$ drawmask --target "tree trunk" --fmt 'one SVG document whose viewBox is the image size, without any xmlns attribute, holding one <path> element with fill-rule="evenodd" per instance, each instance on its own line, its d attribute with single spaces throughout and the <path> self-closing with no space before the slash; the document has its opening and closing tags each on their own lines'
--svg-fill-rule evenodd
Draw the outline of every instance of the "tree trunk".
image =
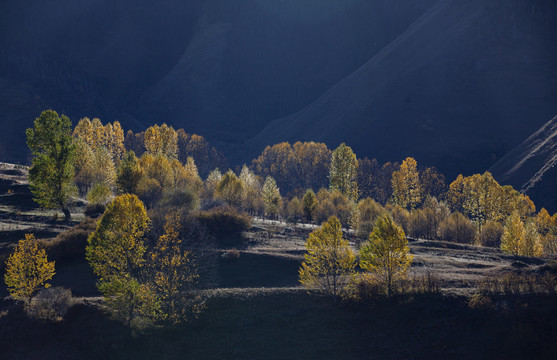
<svg viewBox="0 0 557 360">
<path fill-rule="evenodd" d="M 71 220 L 71 214 L 69 209 L 65 207 L 61 209 L 63 210 L 62 211 L 65 217 L 66 222 Z"/>
</svg>

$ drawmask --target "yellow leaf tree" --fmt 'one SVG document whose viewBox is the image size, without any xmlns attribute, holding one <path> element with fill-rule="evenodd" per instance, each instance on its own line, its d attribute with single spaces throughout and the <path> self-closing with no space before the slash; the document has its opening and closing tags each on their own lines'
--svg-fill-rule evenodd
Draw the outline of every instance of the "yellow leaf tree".
<svg viewBox="0 0 557 360">
<path fill-rule="evenodd" d="M 520 245 L 520 254 L 524 256 L 531 256 L 538 257 L 543 255 L 543 251 L 542 240 L 540 235 L 535 224 L 533 223 L 528 223 L 525 227 L 525 235 L 523 241 Z"/>
<path fill-rule="evenodd" d="M 374 273 L 384 282 L 387 288 L 387 293 L 389 297 L 393 294 L 393 283 L 397 280 L 405 277 L 407 269 L 411 264 L 413 260 L 404 231 L 401 227 L 397 225 L 389 215 L 385 214 L 378 219 L 370 236 L 368 241 L 362 247 L 360 251 L 360 266 L 367 271 Z"/>
<path fill-rule="evenodd" d="M 145 147 L 152 155 L 164 155 L 171 158 L 177 157 L 178 145 L 178 136 L 176 131 L 170 126 L 163 124 L 162 126 L 154 125 L 148 128 L 145 132 Z"/>
<path fill-rule="evenodd" d="M 100 278 L 96 286 L 104 296 L 108 306 L 115 318 L 122 319 L 128 326 L 136 317 L 155 318 L 158 312 L 158 305 L 154 291 L 140 277 L 141 271 L 145 264 L 145 257 L 146 247 L 144 243 L 144 234 L 149 229 L 150 221 L 143 203 L 134 194 L 125 194 L 115 198 L 107 207 L 96 228 L 89 238 L 86 250 L 86 256 L 95 274 Z"/>
<path fill-rule="evenodd" d="M 332 152 L 331 161 L 329 172 L 330 189 L 339 191 L 354 201 L 358 199 L 359 193 L 357 181 L 358 169 L 359 164 L 356 156 L 350 147 L 343 143 Z"/>
<path fill-rule="evenodd" d="M 422 192 L 419 174 L 417 167 L 417 163 L 415 159 L 409 157 L 402 162 L 399 170 L 393 173 L 392 178 L 393 199 L 396 204 L 409 210 L 416 208 L 422 202 Z"/>
<path fill-rule="evenodd" d="M 525 241 L 526 232 L 524 224 L 522 221 L 518 212 L 514 212 L 507 220 L 501 240 L 501 250 L 508 253 L 516 255 L 521 255 L 521 246 Z"/>
<path fill-rule="evenodd" d="M 344 289 L 353 275 L 356 264 L 356 258 L 347 240 L 343 238 L 340 220 L 333 215 L 317 229 L 310 233 L 306 243 L 307 253 L 304 257 L 304 261 L 299 271 L 299 280 L 305 287 L 319 289 L 331 295 L 336 298 Z"/>
<path fill-rule="evenodd" d="M 160 317 L 164 320 L 174 323 L 182 322 L 195 315 L 201 310 L 202 302 L 189 295 L 198 276 L 191 252 L 182 248 L 182 241 L 180 237 L 180 230 L 181 226 L 178 212 L 172 212 L 166 218 L 165 233 L 160 236 L 150 255 L 150 261 L 152 284 L 152 288 L 158 295 L 161 307 Z"/>
<path fill-rule="evenodd" d="M 26 301 L 29 304 L 33 295 L 41 288 L 46 288 L 50 286 L 47 282 L 55 275 L 55 261 L 49 262 L 44 249 L 39 249 L 38 240 L 31 234 L 26 234 L 24 239 L 20 240 L 13 254 L 7 259 L 6 264 L 5 282 L 8 287 L 8 291 L 14 298 Z"/>
</svg>

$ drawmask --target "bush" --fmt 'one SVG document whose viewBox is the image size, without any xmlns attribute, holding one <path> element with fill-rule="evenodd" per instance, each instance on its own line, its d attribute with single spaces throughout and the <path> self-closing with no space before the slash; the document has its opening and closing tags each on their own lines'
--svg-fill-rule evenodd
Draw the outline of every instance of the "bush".
<svg viewBox="0 0 557 360">
<path fill-rule="evenodd" d="M 53 240 L 42 240 L 41 242 L 47 253 L 49 260 L 62 261 L 72 261 L 72 260 L 84 258 L 85 254 L 85 248 L 87 244 L 87 240 L 89 236 L 96 228 L 97 223 L 95 219 L 87 218 L 79 224 L 61 233 Z"/>
<path fill-rule="evenodd" d="M 61 321 L 68 311 L 74 302 L 72 296 L 71 290 L 60 287 L 51 287 L 42 290 L 32 299 L 30 305 L 27 310 L 28 315 L 32 318 L 51 321 Z"/>
<path fill-rule="evenodd" d="M 99 204 L 89 203 L 85 208 L 84 213 L 86 216 L 94 218 L 99 216 L 103 214 L 106 208 L 107 207 L 103 204 Z"/>
<path fill-rule="evenodd" d="M 199 220 L 207 229 L 219 242 L 236 241 L 242 238 L 242 232 L 248 230 L 251 226 L 251 222 L 249 217 L 243 214 L 237 212 L 233 209 L 229 207 L 222 207 L 204 211 L 198 212 L 197 217 Z"/>
<path fill-rule="evenodd" d="M 236 260 L 240 258 L 240 254 L 239 250 L 235 249 L 228 249 L 230 250 L 226 250 L 221 256 L 223 259 L 230 260 Z"/>
<path fill-rule="evenodd" d="M 162 198 L 159 203 L 159 207 L 164 207 L 182 210 L 186 212 L 199 208 L 199 196 L 195 192 L 191 190 L 186 188 L 180 189 L 174 189 L 167 191 L 163 192 Z"/>
<path fill-rule="evenodd" d="M 479 243 L 483 246 L 499 248 L 501 244 L 501 239 L 503 232 L 503 226 L 496 222 L 487 221 L 484 225 L 481 230 L 479 236 Z"/>
<path fill-rule="evenodd" d="M 467 302 L 468 306 L 473 309 L 478 310 L 490 310 L 494 308 L 493 302 L 492 302 L 491 298 L 483 294 L 479 293 L 477 293 L 470 297 Z"/>
</svg>

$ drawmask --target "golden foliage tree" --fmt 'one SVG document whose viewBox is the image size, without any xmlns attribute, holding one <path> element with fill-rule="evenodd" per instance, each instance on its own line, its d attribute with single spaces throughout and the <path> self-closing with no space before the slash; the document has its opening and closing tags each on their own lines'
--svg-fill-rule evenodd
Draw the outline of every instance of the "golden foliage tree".
<svg viewBox="0 0 557 360">
<path fill-rule="evenodd" d="M 89 238 L 86 250 L 86 257 L 95 273 L 99 278 L 97 285 L 99 290 L 104 296 L 108 306 L 114 316 L 129 325 L 137 317 L 154 318 L 158 312 L 158 305 L 155 294 L 145 281 L 140 278 L 141 271 L 145 264 L 144 255 L 146 251 L 144 240 L 144 234 L 149 228 L 150 221 L 143 204 L 135 195 L 125 194 L 115 198 L 107 207 L 98 224 L 96 229 Z"/>
<path fill-rule="evenodd" d="M 364 269 L 377 275 L 385 284 L 387 288 L 387 293 L 389 297 L 392 295 L 394 281 L 405 277 L 407 269 L 411 264 L 413 260 L 404 231 L 401 227 L 397 225 L 389 215 L 385 214 L 378 219 L 372 232 L 369 237 L 369 241 L 364 244 L 360 251 L 360 266 Z"/>
<path fill-rule="evenodd" d="M 226 174 L 223 175 L 217 186 L 216 192 L 219 198 L 223 200 L 228 204 L 232 206 L 238 206 L 241 204 L 242 198 L 243 187 L 241 182 L 233 171 L 229 170 Z"/>
<path fill-rule="evenodd" d="M 55 271 L 55 261 L 49 262 L 44 249 L 39 249 L 38 240 L 31 234 L 26 234 L 24 239 L 20 240 L 13 254 L 9 256 L 6 262 L 6 271 L 4 278 L 10 294 L 14 298 L 26 301 L 29 304 L 33 295 L 41 288 L 51 286 L 46 282 L 54 277 Z"/>
<path fill-rule="evenodd" d="M 520 245 L 520 249 L 521 255 L 526 256 L 537 257 L 542 256 L 544 252 L 542 244 L 542 239 L 539 233 L 535 224 L 530 222 L 525 225 L 525 232 L 524 241 Z"/>
<path fill-rule="evenodd" d="M 138 160 L 133 151 L 128 151 L 124 156 L 117 170 L 117 174 L 116 181 L 118 190 L 121 194 L 130 193 L 135 193 L 138 185 L 143 175 L 143 172 L 139 164 Z"/>
<path fill-rule="evenodd" d="M 180 234 L 181 223 L 178 213 L 172 212 L 166 216 L 165 233 L 159 237 L 150 255 L 150 274 L 153 289 L 158 296 L 160 303 L 160 319 L 174 323 L 178 323 L 187 320 L 191 316 L 195 316 L 201 309 L 201 302 L 193 298 L 189 293 L 192 289 L 198 276 L 191 252 L 183 249 Z"/>
<path fill-rule="evenodd" d="M 357 182 L 358 172 L 358 161 L 355 154 L 350 147 L 343 143 L 332 152 L 331 163 L 329 173 L 330 189 L 339 191 L 353 200 L 357 200 L 359 195 Z"/>
<path fill-rule="evenodd" d="M 319 289 L 335 297 L 342 293 L 353 275 L 356 264 L 356 258 L 347 240 L 343 238 L 342 230 L 340 221 L 333 215 L 317 229 L 310 233 L 306 243 L 307 253 L 304 257 L 304 261 L 299 271 L 299 278 L 301 283 L 308 288 L 312 288 Z"/>
<path fill-rule="evenodd" d="M 177 153 L 178 149 L 177 144 L 178 137 L 176 131 L 170 126 L 163 124 L 162 126 L 154 125 L 148 128 L 145 132 L 145 147 L 147 151 L 154 155 L 163 155 L 172 158 L 177 157 Z"/>
<path fill-rule="evenodd" d="M 524 224 L 517 212 L 515 212 L 508 218 L 504 228 L 503 234 L 501 240 L 501 250 L 508 253 L 516 255 L 521 255 L 521 244 L 523 244 L 525 240 L 526 232 Z"/>
<path fill-rule="evenodd" d="M 415 159 L 408 157 L 402 163 L 399 170 L 394 172 L 392 176 L 392 181 L 393 199 L 396 204 L 409 210 L 416 208 L 421 202 L 423 197 L 419 173 L 417 167 L 417 163 Z"/>
</svg>

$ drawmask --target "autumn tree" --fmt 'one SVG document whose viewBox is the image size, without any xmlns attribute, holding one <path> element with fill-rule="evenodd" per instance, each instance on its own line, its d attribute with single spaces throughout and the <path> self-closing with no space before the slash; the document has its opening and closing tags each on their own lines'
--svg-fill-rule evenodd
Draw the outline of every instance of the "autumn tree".
<svg viewBox="0 0 557 360">
<path fill-rule="evenodd" d="M 459 212 L 455 212 L 442 221 L 439 227 L 439 236 L 442 240 L 460 243 L 471 244 L 475 242 L 476 230 L 474 226 L 468 218 Z"/>
<path fill-rule="evenodd" d="M 302 198 L 303 209 L 303 213 L 306 221 L 309 222 L 313 221 L 315 209 L 317 205 L 317 201 L 316 196 L 313 190 L 312 189 L 308 189 L 304 195 L 303 200 Z"/>
<path fill-rule="evenodd" d="M 238 206 L 241 204 L 243 187 L 241 182 L 233 171 L 229 170 L 226 174 L 223 175 L 217 186 L 217 195 L 228 204 L 232 206 Z"/>
<path fill-rule="evenodd" d="M 216 168 L 227 168 L 228 166 L 227 162 L 223 154 L 216 150 L 204 137 L 194 134 L 188 134 L 182 129 L 178 129 L 177 134 L 178 138 L 177 142 L 178 150 L 178 158 L 181 162 L 186 163 L 188 157 L 192 157 L 197 165 L 199 173 L 201 177 L 206 177 L 210 171 Z"/>
<path fill-rule="evenodd" d="M 182 239 L 180 237 L 180 230 L 181 226 L 179 214 L 171 211 L 166 217 L 166 223 L 164 227 L 164 234 L 160 236 L 149 256 L 150 277 L 153 289 L 157 296 L 160 303 L 160 318 L 165 321 L 176 323 L 182 322 L 197 314 L 201 309 L 201 302 L 190 295 L 198 276 L 191 252 L 183 249 Z"/>
<path fill-rule="evenodd" d="M 73 164 L 74 168 L 74 180 L 81 195 L 85 195 L 91 187 L 93 183 L 93 177 L 96 170 L 94 167 L 95 165 L 95 155 L 90 146 L 82 139 L 74 139 L 75 153 Z"/>
<path fill-rule="evenodd" d="M 394 172 L 392 176 L 392 181 L 393 199 L 396 204 L 409 210 L 414 209 L 421 203 L 423 194 L 421 186 L 420 177 L 417 167 L 417 163 L 415 159 L 408 157 L 402 163 L 399 170 Z"/>
<path fill-rule="evenodd" d="M 145 264 L 145 257 L 146 247 L 144 241 L 144 236 L 149 227 L 150 222 L 143 204 L 135 195 L 125 194 L 115 198 L 107 207 L 98 224 L 96 229 L 89 238 L 86 250 L 86 257 L 94 272 L 99 278 L 97 285 L 114 317 L 122 320 L 129 325 L 135 318 L 153 318 L 157 315 L 159 306 L 155 293 L 146 281 L 141 277 L 141 272 Z"/>
<path fill-rule="evenodd" d="M 538 257 L 543 255 L 542 239 L 537 229 L 536 225 L 532 222 L 528 222 L 525 226 L 525 232 L 524 241 L 520 245 L 520 251 L 522 256 Z"/>
<path fill-rule="evenodd" d="M 176 186 L 184 186 L 192 190 L 197 193 L 199 193 L 203 187 L 203 182 L 199 174 L 198 169 L 194 160 L 193 157 L 188 157 L 183 167 L 184 173 L 183 178 L 176 176 L 176 181 L 175 179 Z M 179 160 L 174 160 L 172 164 L 173 170 L 179 164 Z"/>
<path fill-rule="evenodd" d="M 359 201 L 357 205 L 354 208 L 351 220 L 351 227 L 355 230 L 357 235 L 360 239 L 364 240 L 368 238 L 373 228 L 374 224 L 378 217 L 384 213 L 385 209 L 379 204 L 370 198 L 366 198 Z"/>
<path fill-rule="evenodd" d="M 141 157 L 146 150 L 145 147 L 145 132 L 133 133 L 133 130 L 128 130 L 125 136 L 124 140 L 124 144 L 126 151 L 133 151 L 137 157 Z"/>
<path fill-rule="evenodd" d="M 365 270 L 377 275 L 387 287 L 387 294 L 390 298 L 393 292 L 393 283 L 397 280 L 405 277 L 407 269 L 411 264 L 413 260 L 404 231 L 401 227 L 397 225 L 389 215 L 387 213 L 378 219 L 370 236 L 368 241 L 362 247 L 360 251 L 360 266 Z"/>
<path fill-rule="evenodd" d="M 218 168 L 217 168 L 212 171 L 209 174 L 206 179 L 204 183 L 206 193 L 207 193 L 209 198 L 214 198 L 217 194 L 217 188 L 222 178 L 222 174 Z"/>
<path fill-rule="evenodd" d="M 163 155 L 172 158 L 177 156 L 177 141 L 178 139 L 176 131 L 170 126 L 163 124 L 162 126 L 154 125 L 148 128 L 145 132 L 144 140 L 145 142 L 145 147 L 147 151 L 154 155 Z"/>
<path fill-rule="evenodd" d="M 521 244 L 525 242 L 526 230 L 522 221 L 519 214 L 515 212 L 508 218 L 504 228 L 503 234 L 501 240 L 501 250 L 508 253 L 516 255 L 521 255 Z"/>
<path fill-rule="evenodd" d="M 267 146 L 258 158 L 252 161 L 252 167 L 257 174 L 262 177 L 271 176 L 276 180 L 277 186 L 287 193 L 293 190 L 301 188 L 304 189 L 311 188 L 317 191 L 318 189 L 327 185 L 327 177 L 331 160 L 331 152 L 325 144 L 312 142 L 297 142 L 292 146 L 290 143 L 284 142 L 271 146 Z"/>
<path fill-rule="evenodd" d="M 239 179 L 242 184 L 242 208 L 252 214 L 258 214 L 264 206 L 263 201 L 261 197 L 261 191 L 262 189 L 259 178 L 244 164 L 240 173 Z"/>
<path fill-rule="evenodd" d="M 445 182 L 445 176 L 439 172 L 435 167 L 428 167 L 419 173 L 422 192 L 423 196 L 431 196 L 439 199 L 443 197 L 447 190 L 447 186 Z"/>
<path fill-rule="evenodd" d="M 358 161 L 355 154 L 350 147 L 343 143 L 333 151 L 332 155 L 329 175 L 330 189 L 339 191 L 353 200 L 357 200 L 359 194 L 358 189 L 357 177 L 358 173 Z"/>
<path fill-rule="evenodd" d="M 29 180 L 34 199 L 43 208 L 56 208 L 61 209 L 67 221 L 71 219 L 69 207 L 72 195 L 77 191 L 73 181 L 74 175 L 73 161 L 75 150 L 72 140 L 70 119 L 64 115 L 60 116 L 53 110 L 42 111 L 39 118 L 35 120 L 33 128 L 26 129 L 27 143 L 33 155 L 31 168 L 29 172 Z"/>
<path fill-rule="evenodd" d="M 109 150 L 105 147 L 99 147 L 94 151 L 93 162 L 93 168 L 91 174 L 91 179 L 93 184 L 100 183 L 108 185 L 110 187 L 114 187 L 116 183 L 116 167 Z"/>
<path fill-rule="evenodd" d="M 336 217 L 332 216 L 317 229 L 310 233 L 306 243 L 307 253 L 304 257 L 304 261 L 299 271 L 299 280 L 305 287 L 318 289 L 332 295 L 335 298 L 344 291 L 349 281 L 354 274 L 354 270 L 356 265 L 356 258 L 347 240 L 343 238 L 341 223 Z"/>
<path fill-rule="evenodd" d="M 264 183 L 262 188 L 261 195 L 265 209 L 265 216 L 277 217 L 280 212 L 282 205 L 282 198 L 278 187 L 275 180 L 271 177 L 267 176 Z"/>
<path fill-rule="evenodd" d="M 128 151 L 124 156 L 117 170 L 116 185 L 117 183 L 118 190 L 121 194 L 130 193 L 130 194 L 135 193 L 138 185 L 143 175 L 143 173 L 138 161 L 138 160 L 133 151 Z"/>
<path fill-rule="evenodd" d="M 38 242 L 32 234 L 26 234 L 24 239 L 20 240 L 13 254 L 9 256 L 6 262 L 6 271 L 4 277 L 10 295 L 16 299 L 25 301 L 29 305 L 32 297 L 40 288 L 47 288 L 50 286 L 47 282 L 55 275 L 55 261 L 49 262 L 45 250 L 39 248 Z"/>
</svg>

